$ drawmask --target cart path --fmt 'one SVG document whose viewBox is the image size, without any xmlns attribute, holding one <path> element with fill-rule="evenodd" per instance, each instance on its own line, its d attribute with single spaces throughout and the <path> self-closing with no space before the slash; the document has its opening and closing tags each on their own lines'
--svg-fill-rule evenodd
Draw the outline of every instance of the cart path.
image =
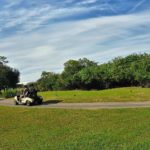
<svg viewBox="0 0 150 150">
<path fill-rule="evenodd" d="M 41 105 L 31 106 L 29 106 L 28 108 L 52 108 L 73 109 L 105 109 L 126 108 L 145 108 L 150 107 L 150 101 L 140 102 L 104 102 L 88 103 L 56 103 L 48 101 L 50 102 L 48 103 L 46 102 Z M 12 100 L 0 100 L 0 106 L 4 106 L 19 107 L 26 107 L 26 108 L 28 107 L 27 106 L 22 105 L 16 106 L 14 105 L 14 101 Z"/>
</svg>

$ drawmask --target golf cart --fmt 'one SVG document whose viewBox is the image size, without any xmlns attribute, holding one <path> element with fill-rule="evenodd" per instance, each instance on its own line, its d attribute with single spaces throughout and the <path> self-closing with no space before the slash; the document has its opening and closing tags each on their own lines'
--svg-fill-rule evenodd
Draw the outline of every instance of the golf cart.
<svg viewBox="0 0 150 150">
<path fill-rule="evenodd" d="M 29 106 L 34 105 L 38 105 L 42 104 L 43 100 L 44 99 L 40 96 L 36 95 L 37 96 L 32 96 L 24 97 L 20 95 L 17 96 L 16 95 L 14 99 L 15 105 L 25 105 Z"/>
</svg>

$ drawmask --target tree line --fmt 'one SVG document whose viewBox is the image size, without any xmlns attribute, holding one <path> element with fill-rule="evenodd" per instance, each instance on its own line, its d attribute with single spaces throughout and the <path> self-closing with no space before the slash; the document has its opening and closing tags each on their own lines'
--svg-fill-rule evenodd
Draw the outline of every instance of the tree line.
<svg viewBox="0 0 150 150">
<path fill-rule="evenodd" d="M 0 56 L 0 91 L 4 89 L 11 88 L 15 88 L 17 83 L 19 82 L 19 76 L 20 74 L 18 70 L 10 67 L 7 65 L 8 62 L 6 57 L 2 56 Z"/>
<path fill-rule="evenodd" d="M 35 85 L 40 91 L 55 90 L 66 90 L 81 89 L 85 90 L 98 89 L 105 89 L 118 87 L 137 86 L 150 87 L 150 54 L 149 54 L 143 53 L 145 54 L 133 54 L 123 58 L 124 57 L 118 57 L 107 63 L 101 64 L 100 65 L 96 62 L 89 60 L 86 58 L 81 59 L 77 60 L 70 60 L 65 63 L 63 72 L 59 74 L 52 72 L 45 72 L 47 71 L 42 72 L 41 77 L 35 84 Z"/>
</svg>

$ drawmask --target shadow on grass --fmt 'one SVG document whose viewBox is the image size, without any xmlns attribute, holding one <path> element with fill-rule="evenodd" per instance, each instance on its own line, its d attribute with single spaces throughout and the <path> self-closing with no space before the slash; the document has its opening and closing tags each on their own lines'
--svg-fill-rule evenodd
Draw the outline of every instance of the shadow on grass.
<svg viewBox="0 0 150 150">
<path fill-rule="evenodd" d="M 45 101 L 44 100 L 43 105 L 55 104 L 63 102 L 62 100 L 47 100 L 49 101 Z"/>
</svg>

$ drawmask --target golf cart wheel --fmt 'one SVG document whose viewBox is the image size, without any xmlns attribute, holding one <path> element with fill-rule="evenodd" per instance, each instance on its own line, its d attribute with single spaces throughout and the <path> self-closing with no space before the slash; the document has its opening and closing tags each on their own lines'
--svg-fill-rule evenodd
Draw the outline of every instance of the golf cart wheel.
<svg viewBox="0 0 150 150">
<path fill-rule="evenodd" d="M 27 106 L 31 106 L 31 102 L 29 101 L 27 101 L 26 104 Z"/>
<path fill-rule="evenodd" d="M 40 105 L 44 102 L 41 101 L 39 101 L 38 104 Z"/>
<path fill-rule="evenodd" d="M 18 105 L 20 104 L 16 101 L 14 101 L 15 106 L 16 105 Z"/>
</svg>

